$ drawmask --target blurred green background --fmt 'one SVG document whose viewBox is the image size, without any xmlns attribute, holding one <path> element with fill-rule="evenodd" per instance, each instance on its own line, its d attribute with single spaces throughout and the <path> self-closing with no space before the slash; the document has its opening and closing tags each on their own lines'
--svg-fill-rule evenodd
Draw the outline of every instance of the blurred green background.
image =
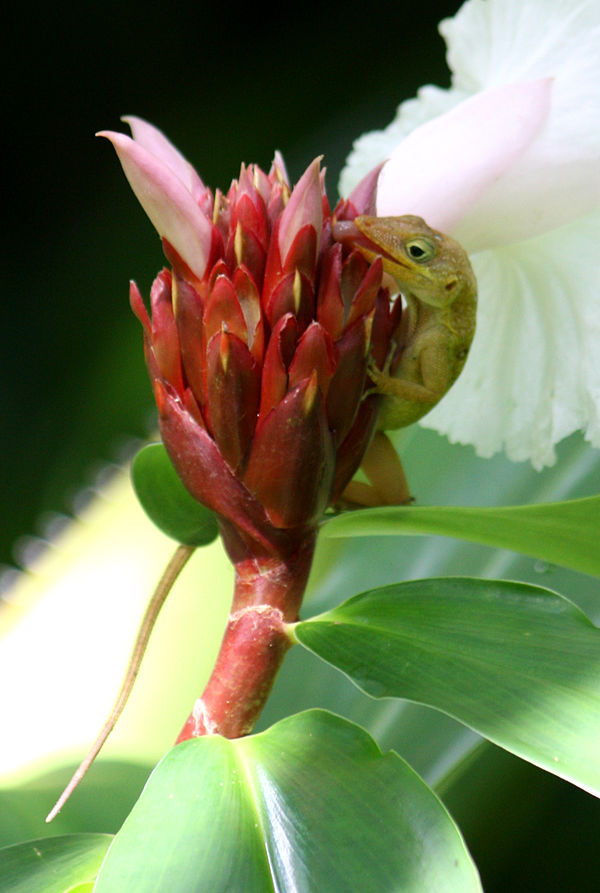
<svg viewBox="0 0 600 893">
<path fill-rule="evenodd" d="M 94 482 L 104 464 L 121 460 L 132 438 L 144 438 L 153 426 L 152 402 L 142 358 L 140 327 L 128 308 L 128 279 L 135 278 L 145 296 L 162 260 L 159 241 L 131 193 L 110 145 L 92 136 L 97 129 L 120 129 L 121 114 L 139 114 L 163 129 L 194 164 L 208 185 L 226 187 L 243 161 L 269 166 L 275 147 L 283 152 L 292 179 L 317 155 L 324 154 L 330 194 L 334 197 L 338 174 L 356 135 L 388 124 L 398 103 L 429 82 L 444 86 L 450 80 L 436 23 L 459 9 L 460 2 L 347 2 L 334 4 L 233 9 L 230 5 L 111 2 L 15 9 L 6 31 L 6 201 L 0 346 L 0 500 L 0 567 L 26 560 L 35 544 L 27 537 L 44 535 L 49 512 L 72 513 L 75 495 Z M 589 796 L 492 748 L 470 766 L 465 784 L 447 797 L 481 868 L 487 890 L 594 890 L 600 882 L 597 854 L 598 803 Z M 458 483 L 463 491 L 471 476 L 470 452 Z M 479 462 L 479 476 L 495 475 Z M 132 791 L 141 780 L 129 774 Z"/>
</svg>

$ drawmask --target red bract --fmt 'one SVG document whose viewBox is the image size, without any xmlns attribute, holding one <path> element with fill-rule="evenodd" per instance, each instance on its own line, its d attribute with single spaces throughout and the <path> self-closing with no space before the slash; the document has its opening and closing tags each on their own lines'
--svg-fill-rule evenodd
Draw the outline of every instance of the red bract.
<svg viewBox="0 0 600 893">
<path fill-rule="evenodd" d="M 223 539 L 237 571 L 233 615 L 253 604 L 276 610 L 283 621 L 295 621 L 310 566 L 317 525 L 328 505 L 335 503 L 359 465 L 370 440 L 376 419 L 378 396 L 365 396 L 369 356 L 383 364 L 394 322 L 379 260 L 369 264 L 360 253 L 332 240 L 332 219 L 352 220 L 356 214 L 372 211 L 375 177 L 369 178 L 331 214 L 318 159 L 311 163 L 292 190 L 281 158 L 277 156 L 268 175 L 255 165 L 245 166 L 226 194 L 211 192 L 163 135 L 139 119 L 130 119 L 135 141 L 121 134 L 106 134 L 114 144 L 132 187 L 158 230 L 172 270 L 163 269 L 151 287 L 151 318 L 135 285 L 131 285 L 131 305 L 143 325 L 147 366 L 154 387 L 162 438 L 176 470 L 190 493 L 217 514 Z M 250 722 L 244 715 L 233 731 L 246 730 Z M 202 729 L 215 731 L 204 713 Z M 271 626 L 274 618 L 262 614 L 262 621 Z"/>
<path fill-rule="evenodd" d="M 386 351 L 387 294 L 381 290 L 381 263 L 368 264 L 358 252 L 345 252 L 331 237 L 331 215 L 317 161 L 311 164 L 290 194 L 284 170 L 276 160 L 268 176 L 256 166 L 244 167 L 226 195 L 204 197 L 211 237 L 210 259 L 200 280 L 167 241 L 164 246 L 174 271 L 161 271 L 151 290 L 151 320 L 135 284 L 131 285 L 131 305 L 144 326 L 147 364 L 155 391 L 163 440 L 177 470 L 190 493 L 263 547 L 277 549 L 291 537 L 280 532 L 313 527 L 356 470 L 371 435 L 376 398 L 368 398 L 361 407 L 370 350 L 383 357 Z M 348 202 L 338 211 L 348 214 Z"/>
</svg>

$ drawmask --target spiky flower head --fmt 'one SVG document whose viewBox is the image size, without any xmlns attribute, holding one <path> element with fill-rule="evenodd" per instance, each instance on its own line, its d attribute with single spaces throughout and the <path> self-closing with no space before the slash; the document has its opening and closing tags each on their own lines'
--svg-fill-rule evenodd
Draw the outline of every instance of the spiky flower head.
<svg viewBox="0 0 600 893">
<path fill-rule="evenodd" d="M 381 261 L 369 264 L 359 252 L 332 240 L 332 216 L 344 220 L 372 210 L 374 179 L 370 178 L 331 214 L 319 158 L 312 162 L 292 189 L 282 159 L 277 155 L 268 174 L 255 165 L 244 166 L 225 194 L 207 189 L 193 169 L 159 131 L 138 119 L 130 119 L 134 140 L 120 133 L 102 133 L 113 142 L 131 185 L 161 237 L 172 270 L 163 269 L 151 287 L 151 318 L 135 284 L 131 284 L 131 303 L 144 328 L 147 366 L 154 388 L 162 437 L 176 470 L 192 495 L 217 513 L 226 529 L 230 523 L 243 541 L 263 550 L 286 550 L 295 540 L 295 533 L 314 528 L 329 504 L 337 499 L 363 458 L 376 420 L 377 396 L 364 398 L 368 356 L 383 364 L 395 322 L 382 281 Z"/>
</svg>

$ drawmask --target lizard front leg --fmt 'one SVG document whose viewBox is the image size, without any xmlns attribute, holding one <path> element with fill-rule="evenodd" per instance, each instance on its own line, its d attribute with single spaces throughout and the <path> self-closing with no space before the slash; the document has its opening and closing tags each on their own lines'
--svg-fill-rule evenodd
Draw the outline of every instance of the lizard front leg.
<svg viewBox="0 0 600 893">
<path fill-rule="evenodd" d="M 389 430 L 404 427 L 417 421 L 429 412 L 445 394 L 454 379 L 453 373 L 455 365 L 452 346 L 445 332 L 440 333 L 429 333 L 426 344 L 408 346 L 392 376 L 387 374 L 385 365 L 383 371 L 369 367 L 369 375 L 374 383 L 374 390 L 385 397 L 380 413 L 378 426 L 380 430 Z"/>
<path fill-rule="evenodd" d="M 422 404 L 434 404 L 439 400 L 441 395 L 419 383 L 400 377 L 389 375 L 385 367 L 381 371 L 373 362 L 369 364 L 368 373 L 375 387 L 367 393 L 377 393 L 398 400 Z"/>
<path fill-rule="evenodd" d="M 388 429 L 403 427 L 416 421 L 430 410 L 445 393 L 451 375 L 449 346 L 445 337 L 441 338 L 435 335 L 428 338 L 428 344 L 419 350 L 413 344 L 412 353 L 414 358 L 410 371 L 421 381 L 415 381 L 402 376 L 407 370 L 401 362 L 394 375 L 389 374 L 394 349 L 389 353 L 382 371 L 371 361 L 368 374 L 374 385 L 370 393 L 378 393 L 385 397 L 380 416 L 379 431 L 375 436 L 362 462 L 362 469 L 370 482 L 370 486 L 359 482 L 351 482 L 343 495 L 346 499 L 359 505 L 401 505 L 410 503 L 412 499 L 400 458 L 384 432 Z"/>
</svg>

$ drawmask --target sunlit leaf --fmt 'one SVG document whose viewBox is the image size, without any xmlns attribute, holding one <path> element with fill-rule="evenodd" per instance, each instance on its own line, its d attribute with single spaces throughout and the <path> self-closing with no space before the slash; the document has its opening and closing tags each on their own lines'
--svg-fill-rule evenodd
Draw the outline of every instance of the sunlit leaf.
<svg viewBox="0 0 600 893">
<path fill-rule="evenodd" d="M 499 507 L 407 506 L 374 508 L 342 514 L 330 520 L 323 527 L 323 534 L 331 537 L 436 534 L 451 537 L 514 551 L 590 574 L 600 575 L 600 497 L 596 496 L 568 501 L 533 505 Z"/>
<path fill-rule="evenodd" d="M 480 891 L 478 876 L 455 825 L 436 796 L 404 761 L 392 752 L 383 755 L 371 737 L 359 727 L 328 712 L 315 710 L 293 716 L 258 735 L 231 741 L 215 736 L 188 741 L 172 750 L 155 770 L 134 810 L 118 834 L 99 875 L 95 893 L 156 891 L 159 877 L 161 890 L 261 893 L 346 893 L 350 891 L 461 892 Z"/>
<path fill-rule="evenodd" d="M 134 489 L 143 508 L 152 521 L 166 534 L 180 543 L 192 546 L 203 546 L 213 541 L 218 535 L 217 523 L 214 513 L 200 504 L 188 493 L 177 474 L 162 443 L 148 445 L 138 452 L 133 461 L 131 473 Z"/>
<path fill-rule="evenodd" d="M 91 885 L 96 877 L 101 863 L 112 839 L 110 834 L 74 834 L 29 841 L 0 850 L 0 890 L 5 893 L 70 893 L 74 890 L 85 890 L 87 885 Z"/>
<path fill-rule="evenodd" d="M 400 697 L 433 706 L 460 720 L 490 740 L 593 793 L 600 793 L 600 632 L 573 603 L 549 591 L 528 584 L 460 578 L 443 578 L 390 585 L 363 593 L 332 610 L 294 626 L 296 635 L 302 644 L 344 672 L 362 689 L 374 697 Z"/>
</svg>

